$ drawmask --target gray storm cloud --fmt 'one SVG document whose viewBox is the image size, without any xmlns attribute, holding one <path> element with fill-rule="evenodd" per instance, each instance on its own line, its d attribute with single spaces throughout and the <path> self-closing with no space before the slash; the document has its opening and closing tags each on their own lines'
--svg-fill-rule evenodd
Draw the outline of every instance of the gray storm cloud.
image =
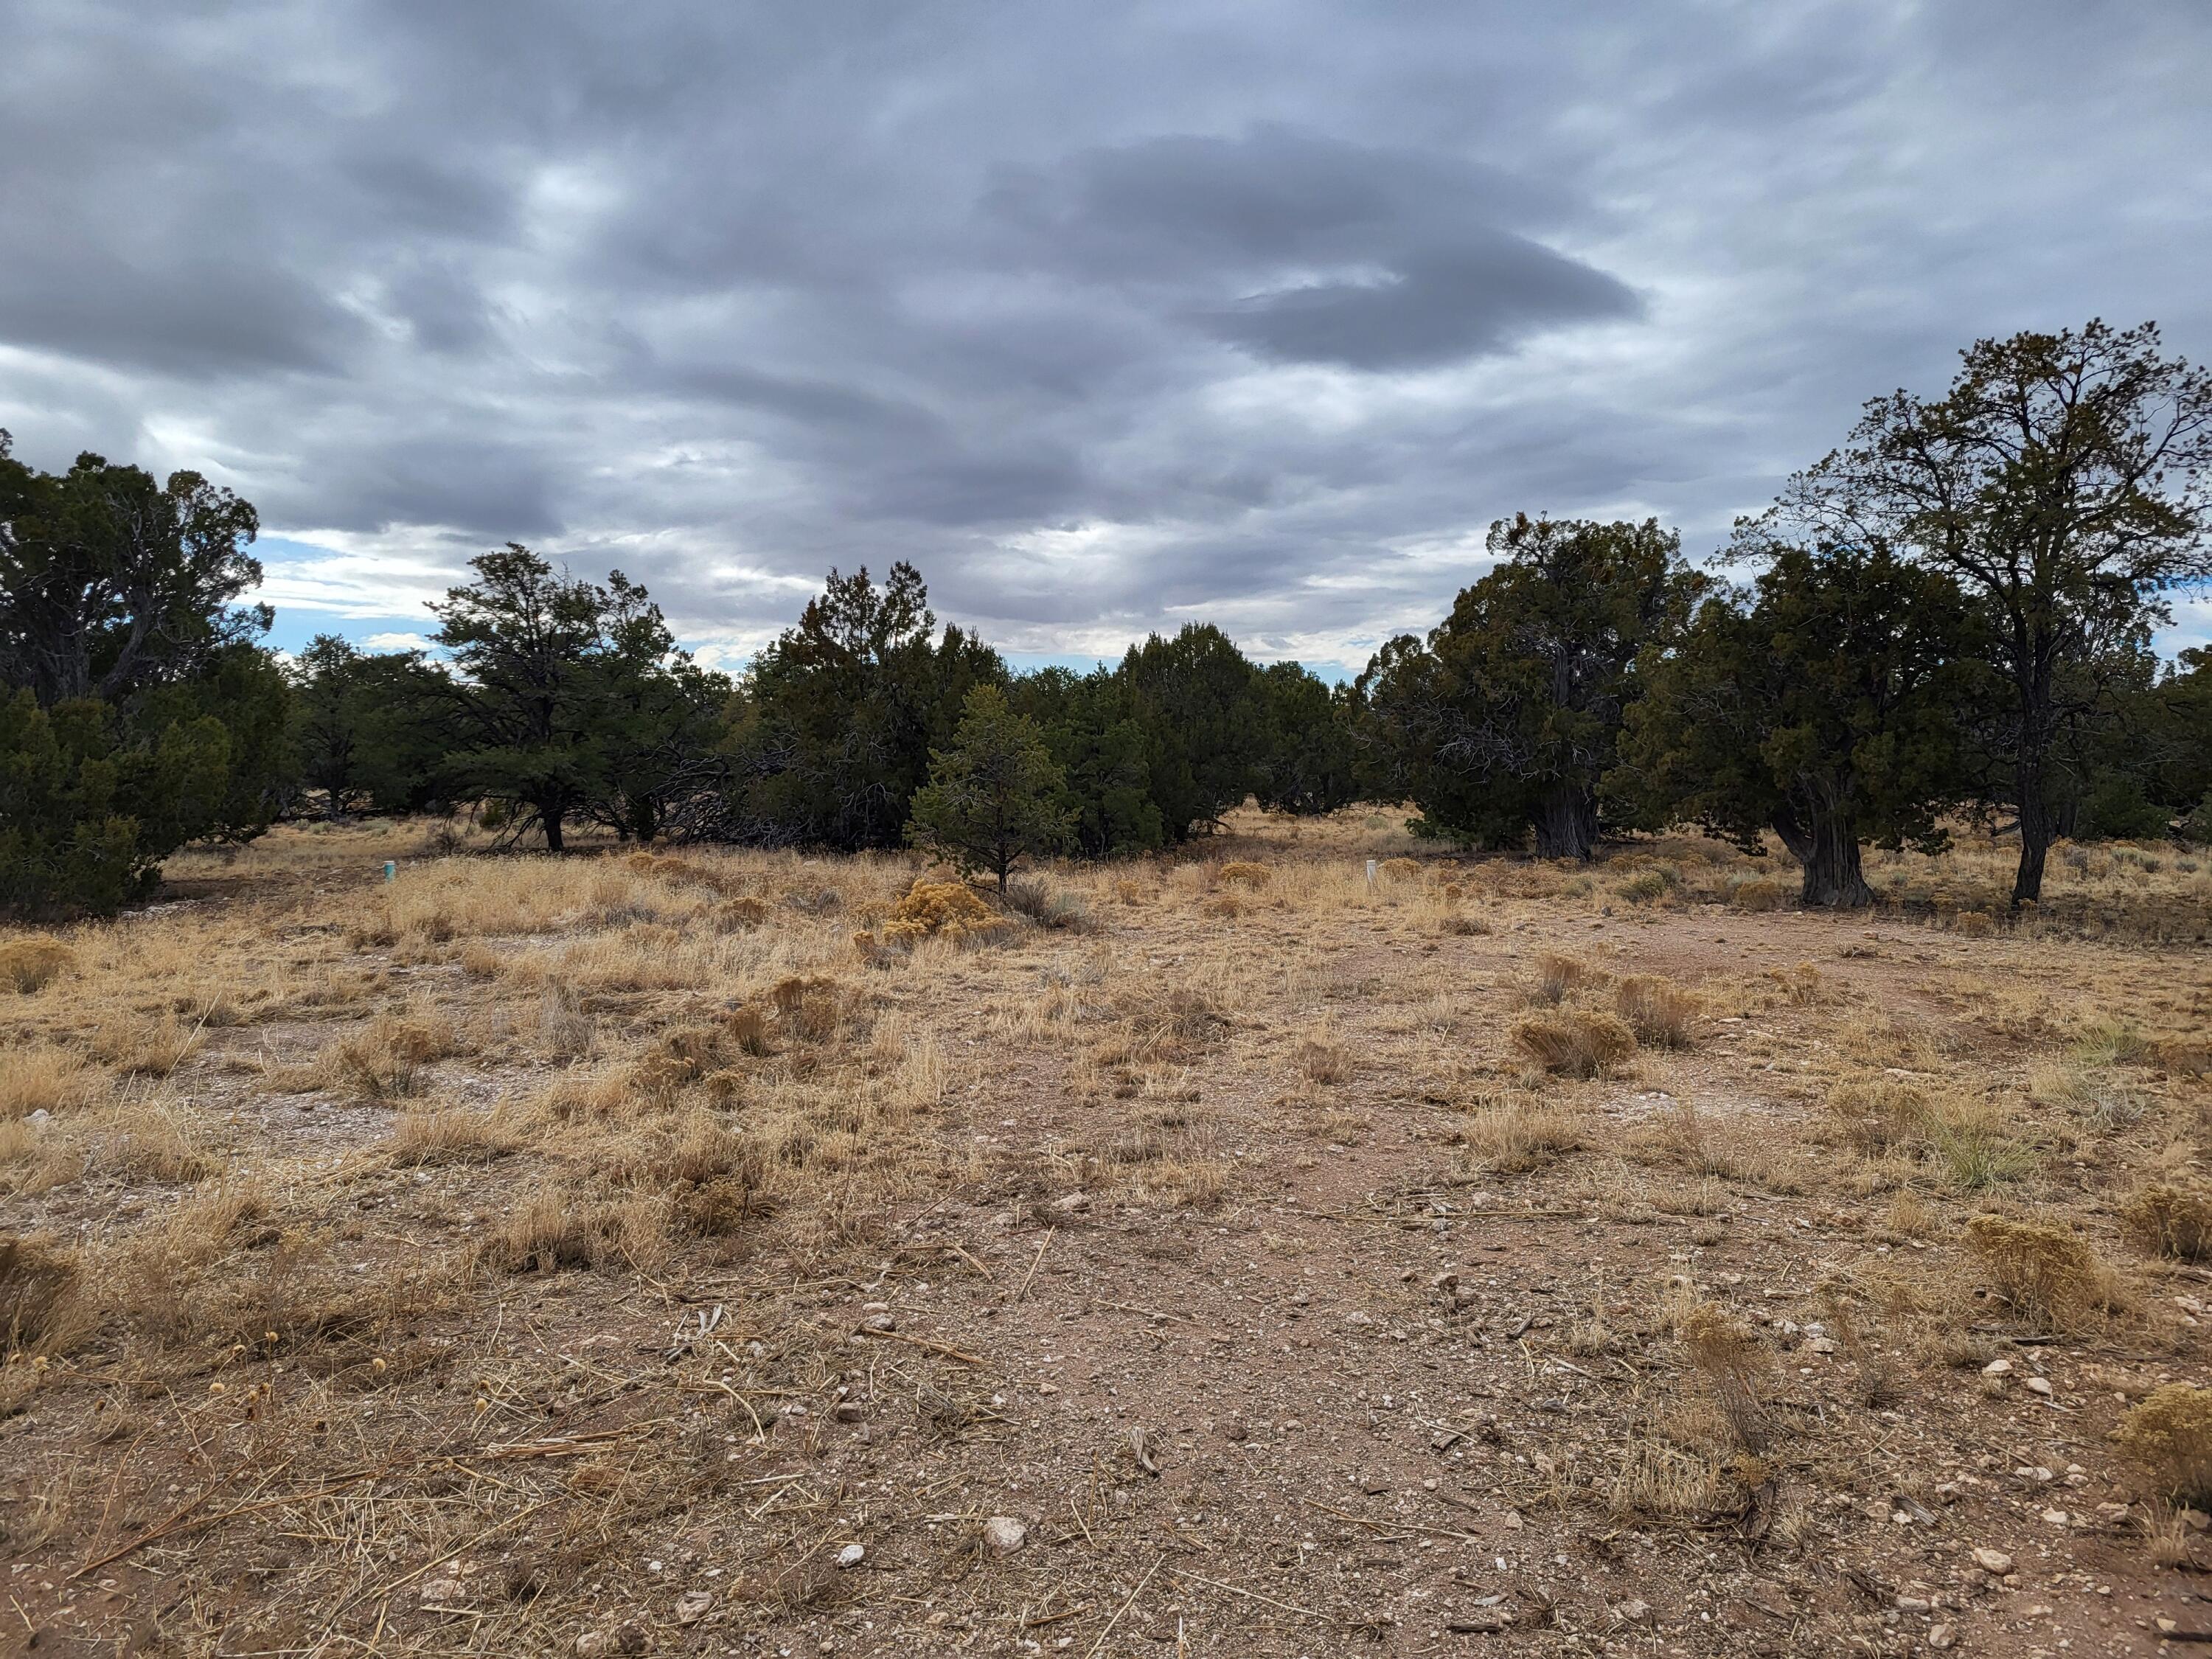
<svg viewBox="0 0 2212 1659">
<path fill-rule="evenodd" d="M 210 472 L 257 501 L 270 529 L 348 552 L 352 609 L 386 568 L 396 616 L 473 552 L 513 537 L 645 579 L 692 639 L 757 639 L 827 565 L 915 559 L 942 610 L 1020 649 L 1110 650 L 1142 630 L 1206 614 L 1261 650 L 1356 664 L 1376 637 L 1430 620 L 1479 568 L 1483 526 L 1512 510 L 1662 515 L 1702 546 L 1842 434 L 1860 399 L 1900 384 L 1934 386 L 1978 333 L 2156 316 L 2177 349 L 2205 356 L 2209 15 L 2198 8 L 1969 3 L 1554 9 L 1285 3 L 776 8 L 546 3 L 164 6 L 21 0 L 0 66 L 0 418 L 28 459 L 58 466 L 78 447 Z"/>
</svg>

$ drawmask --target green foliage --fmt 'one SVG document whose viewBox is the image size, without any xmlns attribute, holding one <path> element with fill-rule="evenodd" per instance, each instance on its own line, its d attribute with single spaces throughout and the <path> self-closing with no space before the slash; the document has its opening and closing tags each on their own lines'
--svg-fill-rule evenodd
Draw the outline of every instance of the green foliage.
<svg viewBox="0 0 2212 1659">
<path fill-rule="evenodd" d="M 1021 860 L 1059 850 L 1069 842 L 1074 812 L 1061 802 L 1066 775 L 1054 760 L 1035 722 L 1012 708 L 1001 687 L 983 684 L 969 691 L 951 748 L 933 752 L 930 781 L 915 794 L 907 840 L 951 861 L 964 874 L 988 870 L 1005 895 L 1009 872 Z"/>
<path fill-rule="evenodd" d="M 445 800 L 446 763 L 451 708 L 447 676 L 418 652 L 364 653 L 338 636 L 321 634 L 312 640 L 295 661 L 294 738 L 303 785 L 321 795 L 324 811 L 336 817 L 363 806 L 377 811 L 418 811 Z"/>
<path fill-rule="evenodd" d="M 510 825 L 539 829 L 551 851 L 563 850 L 567 821 L 583 814 L 642 840 L 657 835 L 672 799 L 692 782 L 692 765 L 713 731 L 727 686 L 675 649 L 665 623 L 644 590 L 613 572 L 606 586 L 557 574 L 545 560 L 518 544 L 471 561 L 477 579 L 432 608 L 441 625 L 434 639 L 450 653 L 454 672 L 438 682 L 451 712 L 455 745 L 446 763 L 462 789 L 507 804 Z"/>
<path fill-rule="evenodd" d="M 252 641 L 268 626 L 267 609 L 233 604 L 260 579 L 259 565 L 245 552 L 257 530 L 252 507 L 187 471 L 159 483 L 145 471 L 82 454 L 65 475 L 44 474 L 13 459 L 6 433 L 0 438 L 0 907 L 23 912 L 109 911 L 151 888 L 164 855 L 201 836 L 249 837 L 264 828 L 289 797 L 291 767 L 289 692 L 281 672 Z"/>
<path fill-rule="evenodd" d="M 1687 817 L 1750 853 L 1764 851 L 1763 832 L 1773 829 L 1803 863 L 1806 903 L 1863 906 L 1873 897 L 1859 871 L 1862 841 L 1936 851 L 1944 843 L 1941 816 L 1966 793 L 1960 724 L 1983 684 L 1975 654 L 1978 639 L 1963 596 L 1948 575 L 1906 563 L 1881 547 L 1769 547 L 1752 592 L 1711 595 L 1673 648 L 1650 650 L 1644 666 L 1645 697 L 1628 712 L 1621 769 L 1607 781 L 1607 798 L 1649 828 Z"/>
<path fill-rule="evenodd" d="M 1267 745 L 1259 769 L 1255 792 L 1263 808 L 1298 815 L 1322 814 L 1338 810 L 1361 798 L 1360 757 L 1356 735 L 1358 704 L 1354 689 L 1348 685 L 1330 686 L 1295 662 L 1279 662 L 1256 672 Z"/>
<path fill-rule="evenodd" d="M 1533 830 L 1540 854 L 1589 858 L 1596 840 L 1599 784 L 1611 769 L 1626 711 L 1638 696 L 1638 654 L 1674 637 L 1707 583 L 1680 562 L 1678 536 L 1656 524 L 1532 520 L 1524 516 L 1492 525 L 1488 545 L 1504 562 L 1459 596 L 1449 616 L 1424 641 L 1401 635 L 1380 651 L 1358 684 L 1370 733 L 1383 759 L 1381 787 L 1419 806 L 1423 831 L 1490 845 L 1515 845 Z"/>
<path fill-rule="evenodd" d="M 173 722 L 144 741 L 135 741 L 112 705 L 93 699 L 72 699 L 43 709 L 27 687 L 0 702 L 0 908 L 21 914 L 107 913 L 151 889 L 161 857 L 216 825 L 230 785 L 230 738 L 222 724 L 210 717 Z"/>
<path fill-rule="evenodd" d="M 1101 857 L 1151 850 L 1164 844 L 1166 835 L 1160 809 L 1152 798 L 1146 732 L 1129 712 L 1121 682 L 1113 671 L 1101 669 L 1079 678 L 1065 668 L 1049 667 L 1015 680 L 1006 688 L 1011 706 L 1034 720 L 1063 779 L 1057 801 L 1069 813 L 1073 846 L 1088 856 Z"/>
<path fill-rule="evenodd" d="M 809 602 L 798 623 L 763 650 L 744 678 L 725 830 L 738 839 L 778 843 L 811 843 L 849 850 L 898 845 L 915 793 L 927 780 L 932 748 L 950 742 L 968 693 L 978 684 L 1003 684 L 1006 670 L 995 652 L 955 626 L 933 641 L 934 620 L 919 572 L 902 561 L 878 586 L 864 568 L 848 577 L 831 571 L 824 592 Z"/>
<path fill-rule="evenodd" d="M 1902 391 L 1869 403 L 1846 444 L 1796 479 L 1759 532 L 1858 544 L 1873 538 L 1955 578 L 1984 615 L 1992 661 L 2009 690 L 1989 746 L 2006 764 L 2022 845 L 2014 902 L 2036 900 L 2063 788 L 2053 779 L 2069 728 L 2099 714 L 2087 691 L 2099 656 L 2168 613 L 2164 596 L 2176 585 L 2212 574 L 2212 501 L 2203 487 L 2212 467 L 2212 374 L 2165 356 L 2154 324 L 2121 331 L 2095 320 L 2079 331 L 2026 332 L 1969 347 L 1947 396 L 1931 401 Z"/>
<path fill-rule="evenodd" d="M 1146 735 L 1147 787 L 1169 840 L 1179 842 L 1212 825 L 1259 788 L 1269 749 L 1267 708 L 1254 667 L 1223 632 L 1211 624 L 1189 623 L 1170 640 L 1154 635 L 1130 649 L 1115 672 L 1130 718 Z"/>
</svg>

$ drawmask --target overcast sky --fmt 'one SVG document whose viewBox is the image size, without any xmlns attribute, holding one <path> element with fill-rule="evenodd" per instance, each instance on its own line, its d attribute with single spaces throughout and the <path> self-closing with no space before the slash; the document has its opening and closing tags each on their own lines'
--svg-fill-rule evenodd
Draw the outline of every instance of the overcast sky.
<svg viewBox="0 0 2212 1659">
<path fill-rule="evenodd" d="M 1358 669 L 1380 638 L 1429 625 L 1483 563 L 1486 524 L 1514 511 L 1662 519 L 1698 553 L 1844 434 L 1863 398 L 1901 385 L 1935 392 L 1976 335 L 2154 317 L 2175 350 L 2212 357 L 2212 9 L 2197 0 L 1503 5 L 1468 0 L 1002 0 L 1002 3 L 437 0 L 302 5 L 11 0 L 0 58 L 0 417 L 25 459 L 58 469 L 79 449 L 209 474 L 257 503 L 282 642 L 324 628 L 383 641 L 425 629 L 422 608 L 476 552 L 517 538 L 594 575 L 613 564 L 647 583 L 686 639 L 732 662 L 790 620 L 828 568 L 915 560 L 939 611 L 1015 653 L 1111 655 L 1146 631 L 1211 618 L 1258 654 Z M 2197 601 L 2162 645 L 2212 638 L 2212 604 Z"/>
</svg>

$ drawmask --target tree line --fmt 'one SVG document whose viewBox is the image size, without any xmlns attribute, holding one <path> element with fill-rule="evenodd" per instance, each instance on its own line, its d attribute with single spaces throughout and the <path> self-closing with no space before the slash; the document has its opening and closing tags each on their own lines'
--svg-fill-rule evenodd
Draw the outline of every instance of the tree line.
<svg viewBox="0 0 2212 1659">
<path fill-rule="evenodd" d="M 1603 837 L 1692 823 L 1755 853 L 1773 838 L 1799 861 L 1808 904 L 1865 905 L 1864 846 L 1942 848 L 1948 825 L 1977 816 L 2019 837 L 2015 903 L 2038 898 L 2049 848 L 2059 836 L 2212 836 L 2212 650 L 2161 665 L 2149 642 L 2177 592 L 2212 576 L 2212 377 L 2165 353 L 2155 327 L 2084 329 L 1978 342 L 1940 398 L 1899 392 L 1869 404 L 1842 447 L 1793 478 L 1768 510 L 1740 521 L 1715 570 L 1695 568 L 1661 525 L 1518 517 L 1492 526 L 1493 566 L 1428 634 L 1389 640 L 1354 683 L 1332 685 L 1295 663 L 1255 664 L 1208 623 L 1137 643 L 1112 667 L 1015 673 L 984 641 L 935 618 L 911 564 L 831 575 L 797 620 L 734 678 L 698 665 L 640 585 L 578 579 L 517 544 L 479 557 L 434 612 L 434 650 L 368 653 L 326 635 L 287 660 L 263 648 L 253 508 L 191 472 L 155 478 L 90 454 L 57 476 L 21 464 L 0 441 L 0 905 L 18 912 L 112 909 L 149 890 L 162 857 L 191 840 L 249 838 L 283 815 L 477 808 L 501 834 L 562 851 L 572 832 L 857 850 L 917 842 L 1004 883 L 1020 860 L 1058 851 L 1111 858 L 1188 841 L 1247 799 L 1281 813 L 1323 813 L 1358 800 L 1413 804 L 1416 832 L 1469 847 L 1588 860 Z"/>
</svg>

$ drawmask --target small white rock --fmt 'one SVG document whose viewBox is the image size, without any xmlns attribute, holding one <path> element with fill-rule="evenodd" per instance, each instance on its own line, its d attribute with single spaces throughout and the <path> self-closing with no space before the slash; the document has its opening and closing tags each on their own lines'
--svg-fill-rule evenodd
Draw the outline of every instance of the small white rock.
<svg viewBox="0 0 2212 1659">
<path fill-rule="evenodd" d="M 1030 1530 L 1026 1523 L 1018 1518 L 1005 1516 L 994 1516 L 986 1522 L 982 1529 L 983 1542 L 995 1553 L 1001 1556 L 1009 1555 L 1022 1548 L 1027 1541 Z"/>
<path fill-rule="evenodd" d="M 2053 1390 L 2051 1383 L 2045 1378 L 2039 1376 L 2031 1376 L 2025 1379 L 2024 1385 L 2030 1392 L 2045 1398 L 2051 1396 Z"/>
<path fill-rule="evenodd" d="M 849 1569 L 859 1565 L 865 1559 L 866 1551 L 863 1546 L 856 1542 L 843 1547 L 839 1552 L 836 1559 L 836 1566 L 841 1570 Z"/>
<path fill-rule="evenodd" d="M 2012 1572 L 2014 1564 L 2012 1557 L 2000 1551 L 1987 1547 L 1976 1547 L 1972 1552 L 1973 1559 L 1978 1566 L 1994 1576 L 2001 1577 Z"/>
<path fill-rule="evenodd" d="M 1991 1376 L 2002 1376 L 2009 1374 L 2013 1368 L 2009 1358 L 1999 1358 L 1988 1363 L 1983 1369 L 1983 1375 Z"/>
</svg>

